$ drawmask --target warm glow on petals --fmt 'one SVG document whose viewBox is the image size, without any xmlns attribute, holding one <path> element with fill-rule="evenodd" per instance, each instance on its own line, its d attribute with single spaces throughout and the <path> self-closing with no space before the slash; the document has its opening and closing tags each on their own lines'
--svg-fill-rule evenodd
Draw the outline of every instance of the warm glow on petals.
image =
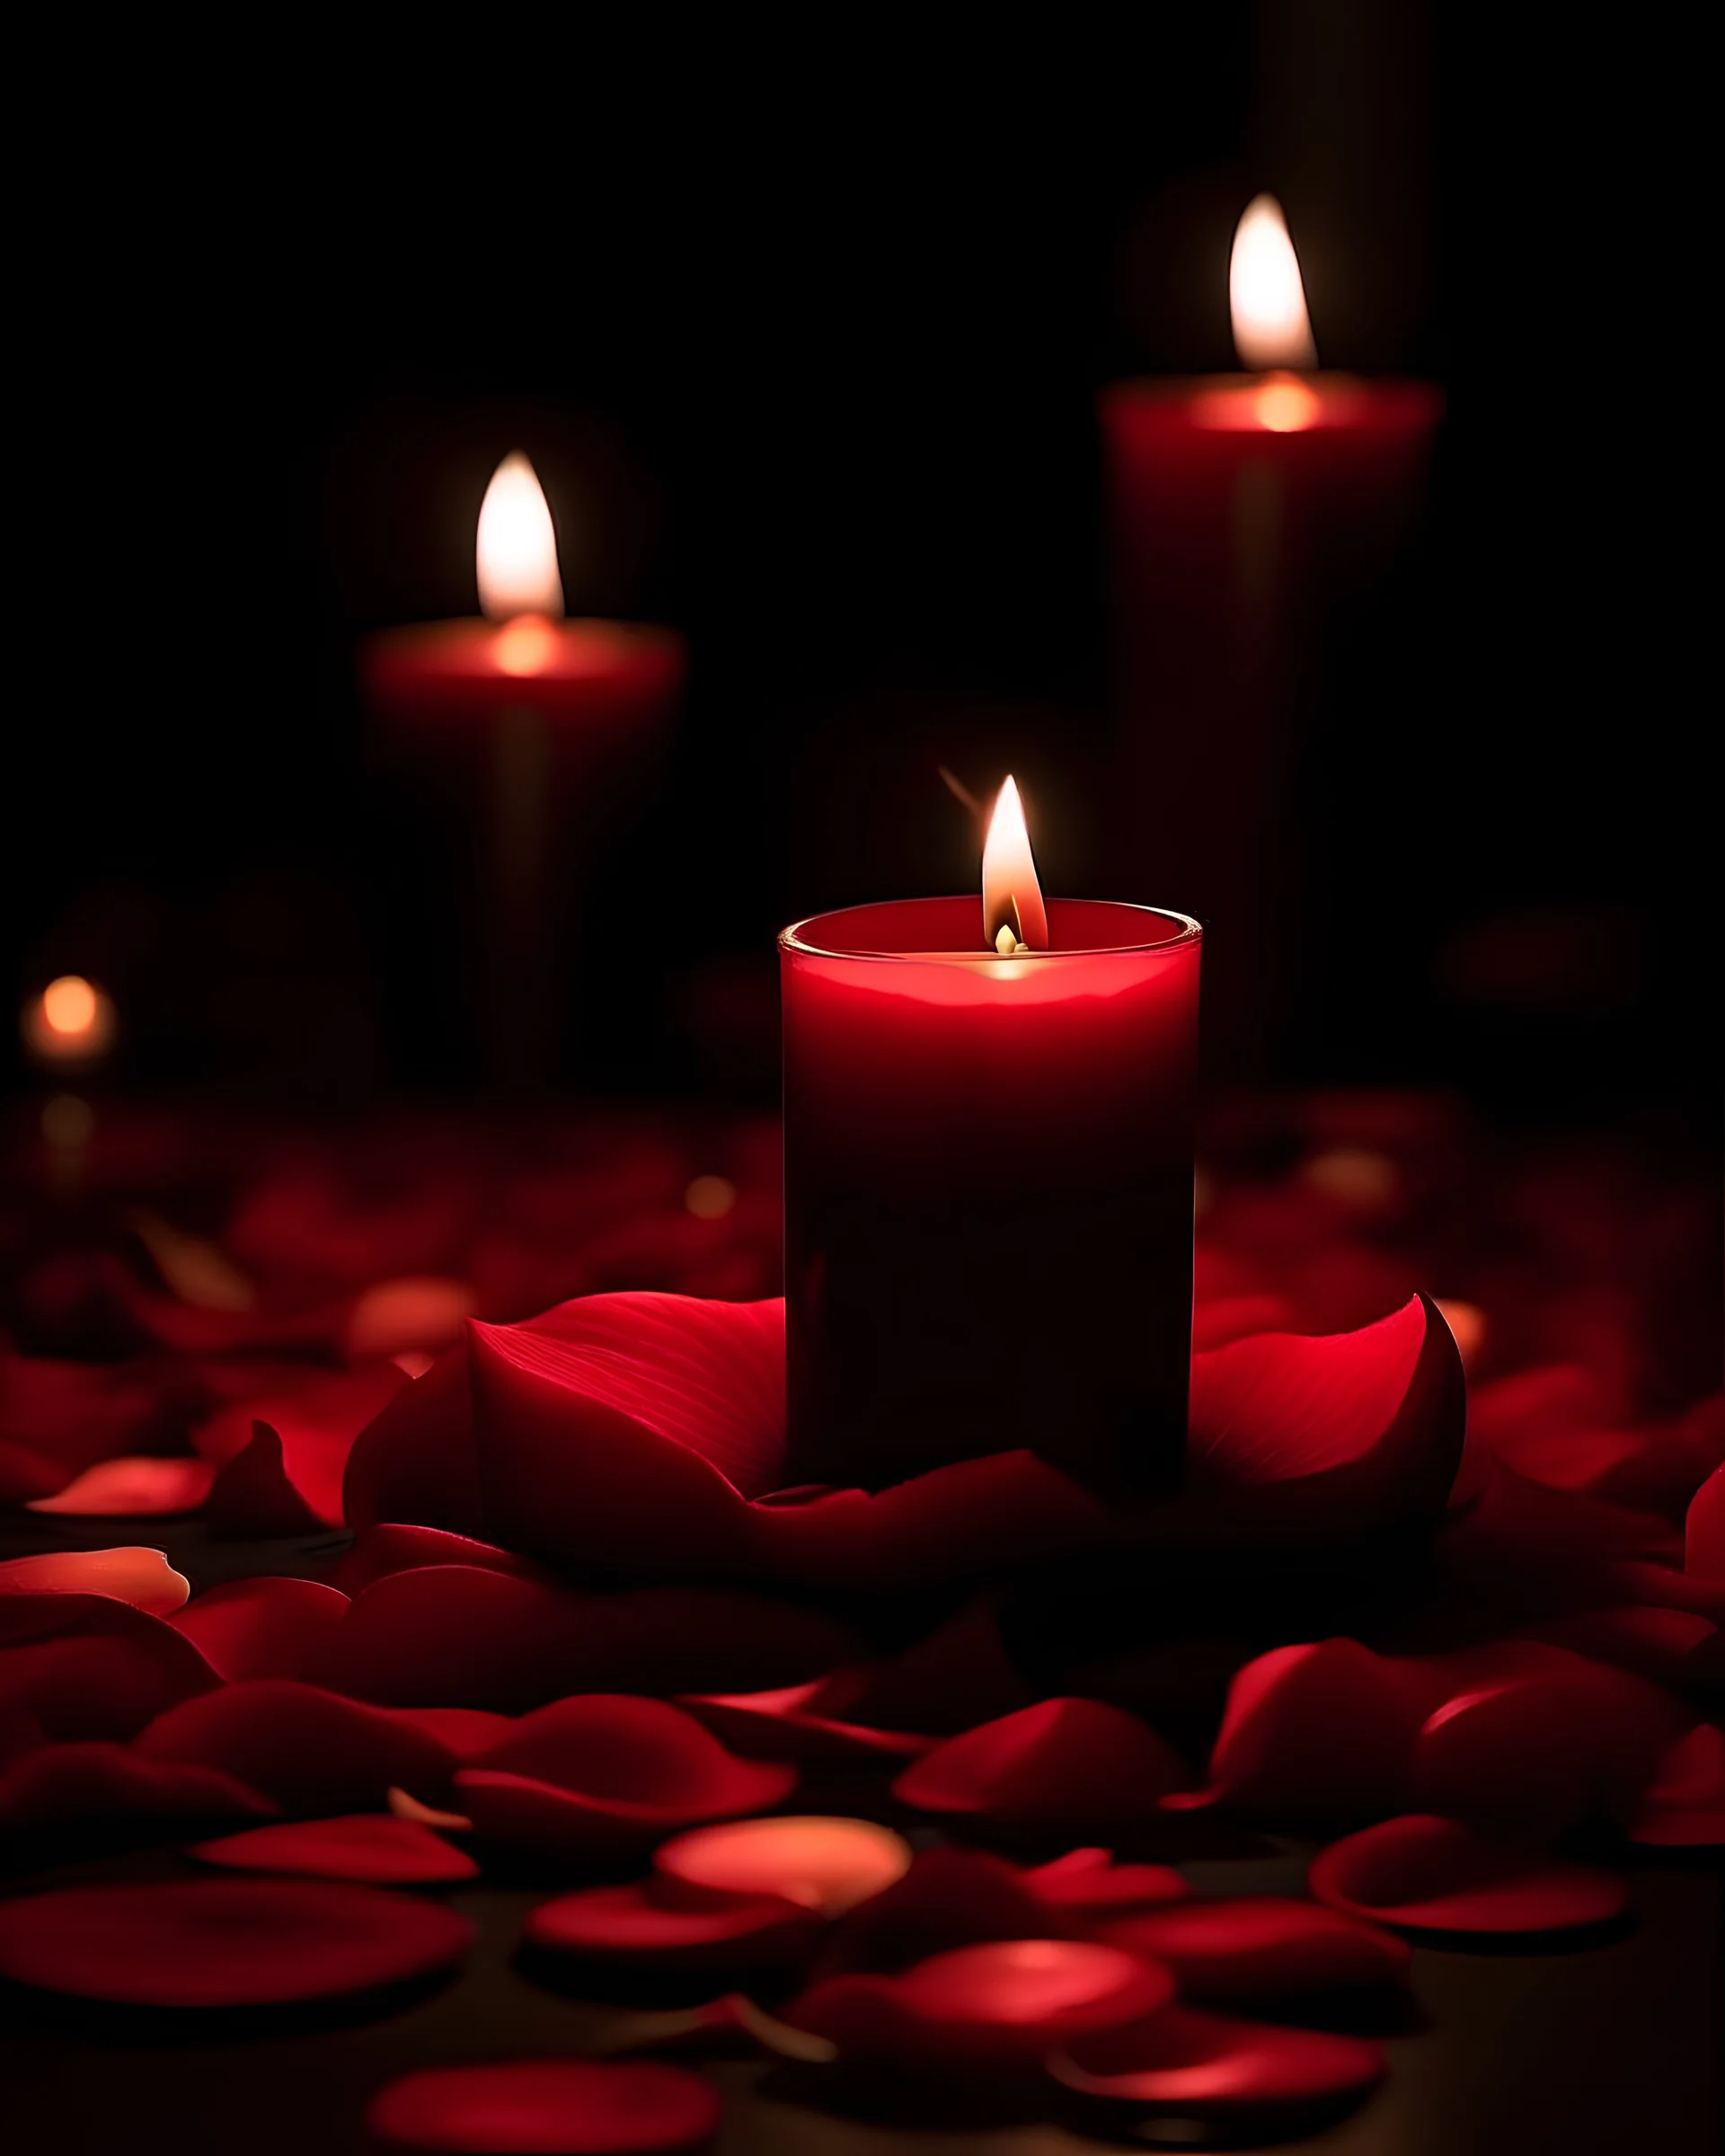
<svg viewBox="0 0 1725 2156">
<path fill-rule="evenodd" d="M 1280 206 L 1265 193 L 1254 199 L 1244 212 L 1235 231 L 1230 265 L 1230 304 L 1234 342 L 1242 365 L 1251 369 L 1315 367 L 1317 362 L 1298 264 Z"/>
<path fill-rule="evenodd" d="M 985 844 L 982 870 L 986 939 L 1008 957 L 1012 950 L 997 941 L 1004 928 L 1012 932 L 1017 942 L 1035 950 L 1048 948 L 1048 921 L 1019 794 L 1013 778 L 1007 776 L 998 796 Z"/>
<path fill-rule="evenodd" d="M 521 614 L 562 616 L 564 607 L 553 526 L 544 495 L 528 459 L 517 451 L 504 459 L 492 477 L 479 515 L 477 540 L 477 577 L 482 611 L 491 619 L 506 621 Z M 530 673 L 537 668 L 525 665 L 505 670 Z"/>
</svg>

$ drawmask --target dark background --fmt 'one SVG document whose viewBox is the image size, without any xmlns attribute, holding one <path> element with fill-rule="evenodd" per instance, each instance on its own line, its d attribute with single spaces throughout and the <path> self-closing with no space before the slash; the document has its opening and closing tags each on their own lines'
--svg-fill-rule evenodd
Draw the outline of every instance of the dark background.
<svg viewBox="0 0 1725 2156">
<path fill-rule="evenodd" d="M 1501 31 L 1366 0 L 1270 1 L 942 31 L 866 19 L 637 34 L 478 26 L 444 50 L 108 49 L 74 93 L 56 85 L 16 245 L 18 535 L 4 939 L 18 995 L 73 968 L 114 987 L 133 1084 L 253 1083 L 313 1099 L 464 1085 L 473 1074 L 454 979 L 459 897 L 429 835 L 367 761 L 353 651 L 373 626 L 473 610 L 473 524 L 490 469 L 511 446 L 529 451 L 557 507 L 570 607 L 670 621 L 689 636 L 692 684 L 660 791 L 603 868 L 582 948 L 584 1022 L 570 1068 L 589 1086 L 771 1091 L 772 933 L 827 904 L 969 884 L 975 840 L 933 774 L 943 759 L 982 791 L 1010 765 L 1036 778 L 1044 879 L 1057 890 L 1102 891 L 1110 665 L 1096 389 L 1119 375 L 1229 366 L 1225 244 L 1243 200 L 1267 185 L 1286 201 L 1326 364 L 1433 376 L 1449 398 L 1419 571 L 1345 685 L 1324 773 L 1327 915 L 1307 949 L 1309 1024 L 1269 1077 L 1449 1082 L 1547 1112 L 1632 1092 L 1713 1113 L 1715 821 L 1685 642 L 1702 602 L 1681 394 L 1685 128 L 1668 103 L 1683 57 Z"/>
</svg>

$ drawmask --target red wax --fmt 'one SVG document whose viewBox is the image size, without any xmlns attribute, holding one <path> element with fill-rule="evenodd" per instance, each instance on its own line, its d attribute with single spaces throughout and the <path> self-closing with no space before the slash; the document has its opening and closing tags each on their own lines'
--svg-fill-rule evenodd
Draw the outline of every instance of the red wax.
<svg viewBox="0 0 1725 2156">
<path fill-rule="evenodd" d="M 525 614 L 504 623 L 472 617 L 394 630 L 372 637 L 363 649 L 362 672 L 368 700 L 379 715 L 392 720 L 482 720 L 508 708 L 529 707 L 553 723 L 654 722 L 667 711 L 680 685 L 683 660 L 681 641 L 670 631 L 590 619 L 556 620 Z"/>
<path fill-rule="evenodd" d="M 1286 782 L 1301 745 L 1300 713 L 1321 699 L 1327 652 L 1413 533 L 1423 497 L 1428 446 L 1442 399 L 1430 385 L 1319 373 L 1122 383 L 1104 391 L 1101 405 L 1111 507 L 1122 734 L 1116 842 L 1121 874 L 1179 892 L 1221 939 L 1207 987 L 1206 1053 L 1232 1075 L 1253 1070 L 1272 1038 L 1291 940 L 1297 934 L 1303 833 L 1288 812 Z"/>
<path fill-rule="evenodd" d="M 918 900 L 855 908 L 801 923 L 781 936 L 783 1005 L 788 1370 L 792 1479 L 880 1488 L 951 1460 L 1027 1446 L 1101 1491 L 1148 1495 L 1178 1480 L 1185 1440 L 1191 1315 L 1193 1122 L 1200 929 L 1184 915 L 1101 902 L 1049 901 L 1049 949 L 1003 959 L 985 944 L 979 899 Z"/>
</svg>

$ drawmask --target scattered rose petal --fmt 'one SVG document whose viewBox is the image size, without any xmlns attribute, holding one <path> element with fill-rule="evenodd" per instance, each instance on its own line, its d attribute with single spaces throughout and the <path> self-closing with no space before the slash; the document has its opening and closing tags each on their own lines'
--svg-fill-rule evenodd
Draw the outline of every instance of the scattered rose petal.
<svg viewBox="0 0 1725 2156">
<path fill-rule="evenodd" d="M 1517 1668 L 1514 1643 L 1456 1661 L 1445 1683 L 1449 1696 L 1427 1717 L 1416 1740 L 1411 1786 L 1416 1807 L 1507 1830 L 1552 1834 L 1590 1817 L 1621 1819 L 1632 1810 L 1663 1753 L 1688 1726 L 1690 1718 L 1668 1694 L 1637 1678 L 1552 1648 L 1518 1650 L 1541 1655 L 1533 1667 Z"/>
<path fill-rule="evenodd" d="M 1182 1994 L 1200 1998 L 1239 1998 L 1405 1982 L 1411 1956 L 1404 1942 L 1351 1916 L 1312 1902 L 1269 1895 L 1191 1900 L 1119 1917 L 1090 1928 L 1086 1935 L 1158 1960 L 1171 1970 Z"/>
<path fill-rule="evenodd" d="M 363 1992 L 433 1974 L 462 1959 L 474 1935 L 467 1921 L 440 1905 L 367 1887 L 315 1882 L 233 1879 L 140 1885 L 79 1886 L 0 1903 L 0 1975 L 34 1987 L 93 2000 L 145 2006 L 199 2009 L 288 2003 Z"/>
<path fill-rule="evenodd" d="M 1051 1930 L 1047 1907 L 1032 1888 L 1032 1876 L 986 1852 L 939 1845 L 917 1854 L 903 1878 L 855 1907 L 835 1926 L 814 1971 L 820 1979 L 855 1972 L 898 1973 L 956 1946 L 1044 1936 Z"/>
<path fill-rule="evenodd" d="M 841 1673 L 839 1683 L 828 1678 L 748 1694 L 679 1694 L 677 1702 L 743 1757 L 839 1767 L 917 1757 L 931 1749 L 936 1739 L 909 1732 L 880 1729 L 843 1720 L 819 1710 L 854 1697 L 856 1684 L 850 1673 Z"/>
<path fill-rule="evenodd" d="M 0 1723 L 13 1715 L 29 1716 L 48 1737 L 63 1741 L 128 1738 L 164 1710 L 217 1687 L 221 1680 L 196 1648 L 161 1618 L 126 1602 L 94 1594 L 0 1595 Z"/>
<path fill-rule="evenodd" d="M 284 1873 L 385 1886 L 446 1884 L 476 1878 L 479 1867 L 425 1825 L 387 1815 L 358 1815 L 260 1827 L 196 1844 L 189 1853 L 208 1864 L 238 1870 Z"/>
<path fill-rule="evenodd" d="M 1031 1695 L 1005 1650 L 994 1606 L 980 1598 L 966 1604 L 951 1620 L 897 1657 L 867 1672 L 845 1707 L 851 1719 L 883 1727 L 942 1735 L 955 1734 L 1013 1712 L 1031 1703 Z"/>
<path fill-rule="evenodd" d="M 54 1473 L 58 1487 L 94 1463 L 117 1455 L 145 1454 L 180 1436 L 196 1391 L 183 1372 L 164 1359 L 109 1364 L 18 1355 L 0 1341 L 0 1426 L 10 1445 Z"/>
<path fill-rule="evenodd" d="M 1666 1752 L 1627 1829 L 1630 1838 L 1641 1843 L 1671 1847 L 1714 1846 L 1725 1842 L 1725 1734 L 1712 1724 L 1702 1723 Z"/>
<path fill-rule="evenodd" d="M 1390 1819 L 1335 1843 L 1314 1859 L 1308 1876 L 1312 1891 L 1320 1900 L 1342 1912 L 1407 1931 L 1522 1934 L 1558 1931 L 1600 1923 L 1621 1915 L 1628 1903 L 1622 1881 L 1595 1868 L 1556 1860 L 1518 1844 L 1491 1840 L 1462 1823 L 1423 1814 Z"/>
<path fill-rule="evenodd" d="M 308 1678 L 341 1625 L 348 1607 L 348 1597 L 328 1586 L 297 1577 L 256 1577 L 216 1586 L 197 1595 L 170 1619 L 173 1628 L 191 1641 L 219 1674 L 229 1682 L 264 1677 Z"/>
<path fill-rule="evenodd" d="M 382 1362 L 352 1371 L 317 1375 L 290 1392 L 235 1403 L 198 1434 L 199 1447 L 224 1462 L 210 1494 L 209 1515 L 223 1533 L 262 1535 L 342 1522 L 342 1486 L 349 1456 L 359 1433 L 410 1381 L 393 1363 Z"/>
<path fill-rule="evenodd" d="M 596 1595 L 477 1566 L 421 1566 L 379 1580 L 358 1595 L 341 1632 L 332 1643 L 324 1680 L 359 1697 L 398 1705 L 454 1701 L 516 1713 L 571 1692 L 616 1690 L 664 1692 L 807 1677 L 856 1650 L 855 1636 L 827 1617 L 760 1596 L 703 1588 L 647 1588 Z"/>
<path fill-rule="evenodd" d="M 1080 1848 L 1025 1874 L 1026 1882 L 1045 1907 L 1064 1918 L 1063 1928 L 1092 1931 L 1097 1923 L 1185 1898 L 1191 1891 L 1181 1874 L 1169 1866 L 1142 1863 L 1116 1864 L 1106 1848 Z"/>
<path fill-rule="evenodd" d="M 521 1577 L 544 1581 L 551 1576 L 531 1560 L 468 1536 L 432 1527 L 385 1524 L 362 1531 L 330 1574 L 331 1583 L 352 1598 L 381 1578 L 415 1568 L 434 1566 L 457 1566 L 487 1569 Z"/>
<path fill-rule="evenodd" d="M 498 1745 L 515 1725 L 513 1719 L 502 1714 L 463 1708 L 419 1707 L 392 1710 L 389 1719 L 421 1731 L 433 1738 L 457 1762 L 473 1759 Z"/>
<path fill-rule="evenodd" d="M 655 1851 L 654 1867 L 661 1879 L 728 1894 L 770 1894 L 832 1919 L 884 1891 L 903 1877 L 911 1865 L 911 1847 L 898 1834 L 876 1823 L 853 1818 L 805 1816 L 748 1820 L 700 1828 L 674 1837 Z"/>
<path fill-rule="evenodd" d="M 387 1808 L 392 1816 L 420 1825 L 441 1833 L 472 1832 L 473 1821 L 465 1816 L 423 1804 L 406 1790 L 392 1786 L 386 1793 Z"/>
<path fill-rule="evenodd" d="M 305 1533 L 322 1525 L 339 1524 L 339 1517 L 328 1519 L 289 1474 L 281 1437 L 267 1423 L 258 1421 L 248 1446 L 221 1468 L 212 1484 L 206 1514 L 215 1532 L 234 1538 L 266 1538 Z"/>
<path fill-rule="evenodd" d="M 179 1760 L 230 1773 L 296 1815 L 327 1815 L 381 1805 L 391 1785 L 435 1795 L 447 1788 L 454 1757 L 447 1745 L 400 1718 L 304 1683 L 279 1679 L 236 1683 L 171 1710 L 152 1722 L 136 1740 L 145 1756 Z"/>
<path fill-rule="evenodd" d="M 164 1615 L 181 1606 L 190 1595 L 190 1582 L 170 1566 L 163 1550 L 129 1546 L 101 1550 L 55 1551 L 0 1561 L 0 1594 L 35 1595 L 58 1593 L 113 1597 L 152 1614 Z"/>
<path fill-rule="evenodd" d="M 661 1701 L 601 1693 L 566 1700 L 524 1718 L 505 1738 L 455 1777 L 456 1798 L 481 1833 L 561 1848 L 609 1849 L 647 1846 L 677 1828 L 764 1808 L 783 1800 L 795 1785 L 794 1768 L 739 1760 L 687 1714 Z"/>
<path fill-rule="evenodd" d="M 1715 1469 L 1696 1493 L 1686 1510 L 1685 1537 L 1685 1569 L 1703 1578 L 1725 1580 L 1725 1467 Z"/>
<path fill-rule="evenodd" d="M 1725 1690 L 1725 1639 L 1717 1624 L 1693 1612 L 1682 1609 L 1624 1605 L 1579 1611 L 1544 1620 L 1529 1636 L 1623 1670 L 1677 1693 L 1712 1697 Z"/>
<path fill-rule="evenodd" d="M 1037 1938 L 970 1945 L 936 1955 L 898 1975 L 848 1975 L 815 1984 L 785 2010 L 787 2021 L 833 2042 L 844 2063 L 906 2068 L 943 2078 L 991 2076 L 1037 2063 L 1048 2050 L 1088 2031 L 1116 2027 L 1161 2012 L 1173 1994 L 1168 1972 L 1132 1954 L 1087 1942 Z"/>
<path fill-rule="evenodd" d="M 1047 1701 L 948 1740 L 903 1771 L 893 1783 L 894 1794 L 909 1805 L 949 1816 L 985 1818 L 1000 1824 L 1059 1826 L 1139 1824 L 1154 1816 L 1158 1800 L 1189 1779 L 1179 1757 L 1138 1719 L 1104 1703 L 1075 1698 Z"/>
<path fill-rule="evenodd" d="M 208 1495 L 215 1472 L 209 1462 L 201 1459 L 139 1456 L 111 1459 L 89 1467 L 54 1495 L 32 1499 L 26 1508 L 38 1513 L 88 1517 L 132 1518 L 173 1515 L 196 1510 Z"/>
<path fill-rule="evenodd" d="M 429 2069 L 406 2076 L 385 2088 L 368 2106 L 366 2124 L 385 2148 L 491 2156 L 503 2150 L 549 2152 L 549 2156 L 692 2156 L 709 2146 L 720 2123 L 721 2103 L 716 2090 L 691 2072 L 660 2063 L 617 2063 L 558 2059 Z"/>
<path fill-rule="evenodd" d="M 208 1768 L 144 1757 L 128 1745 L 107 1740 L 49 1744 L 15 1760 L 0 1778 L 0 1828 L 58 1827 L 75 1821 L 169 1819 L 208 1822 L 268 1818 L 276 1807 L 232 1776 Z"/>
<path fill-rule="evenodd" d="M 796 1961 L 808 1952 L 824 1928 L 818 1913 L 772 1894 L 717 1895 L 700 1902 L 666 1902 L 648 1884 L 598 1887 L 562 1896 L 543 1904 L 529 1915 L 523 1935 L 528 1944 L 551 1952 L 672 1969 L 731 1968 Z"/>
<path fill-rule="evenodd" d="M 1382 2080 L 1387 2063 L 1382 2044 L 1359 2037 L 1254 2022 L 1176 2007 L 1137 2026 L 1072 2042 L 1050 2060 L 1050 2071 L 1066 2088 L 1112 2108 L 1220 2120 L 1323 2107 L 1365 2092 Z"/>
</svg>

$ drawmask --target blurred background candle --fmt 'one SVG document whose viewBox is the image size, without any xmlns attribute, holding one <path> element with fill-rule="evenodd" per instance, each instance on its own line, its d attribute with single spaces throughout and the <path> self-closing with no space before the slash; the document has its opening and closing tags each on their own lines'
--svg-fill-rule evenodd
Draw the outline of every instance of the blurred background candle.
<svg viewBox="0 0 1725 2156">
<path fill-rule="evenodd" d="M 1112 525 L 1121 782 L 1115 798 L 1119 865 L 1135 892 L 1149 876 L 1181 891 L 1217 939 L 1206 971 L 1206 1066 L 1220 1078 L 1262 1076 L 1289 1025 L 1290 959 L 1309 923 L 1307 838 L 1290 809 L 1296 764 L 1316 742 L 1332 642 L 1353 629 L 1417 529 L 1439 393 L 1427 385 L 1320 371 L 1297 261 L 1278 205 L 1261 194 L 1238 221 L 1229 267 L 1230 313 L 1242 375 L 1116 384 L 1101 399 Z M 1393 684 L 1384 683 L 1384 727 L 1395 724 Z"/>
<path fill-rule="evenodd" d="M 491 1078 L 509 1091 L 537 1090 L 550 1079 L 556 1058 L 559 1011 L 580 872 L 612 817 L 643 775 L 681 688 L 682 641 L 670 631 L 593 619 L 567 619 L 551 510 L 528 459 L 515 452 L 498 465 L 479 513 L 475 559 L 482 615 L 387 632 L 368 640 L 361 658 L 364 685 L 380 743 L 394 765 L 430 776 L 469 808 L 479 929 L 469 961 L 478 973 L 476 1003 L 484 1013 L 485 1058 Z"/>
<path fill-rule="evenodd" d="M 1183 1458 L 1191 1322 L 1193 1143 L 1200 929 L 1187 916 L 1136 906 L 1041 898 L 1014 788 L 1006 783 L 985 852 L 984 896 L 861 906 L 801 922 L 781 935 L 784 1071 L 786 1280 L 792 1479 L 880 1488 L 957 1458 L 1027 1446 L 1097 1489 L 1128 1498 L 1172 1486 Z"/>
</svg>

